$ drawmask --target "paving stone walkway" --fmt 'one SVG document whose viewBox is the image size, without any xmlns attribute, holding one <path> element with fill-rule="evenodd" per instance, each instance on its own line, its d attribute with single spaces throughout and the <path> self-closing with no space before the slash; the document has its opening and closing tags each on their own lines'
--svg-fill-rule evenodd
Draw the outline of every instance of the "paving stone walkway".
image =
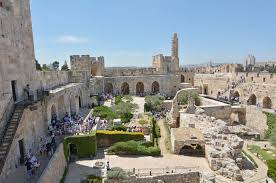
<svg viewBox="0 0 276 183">
<path fill-rule="evenodd" d="M 252 157 L 258 166 L 256 174 L 251 178 L 245 181 L 246 182 L 250 183 L 251 182 L 256 182 L 261 179 L 262 181 L 267 175 L 267 171 L 268 169 L 265 163 L 264 163 L 252 153 L 247 149 L 248 142 L 246 140 L 243 147 L 243 150 Z"/>
</svg>

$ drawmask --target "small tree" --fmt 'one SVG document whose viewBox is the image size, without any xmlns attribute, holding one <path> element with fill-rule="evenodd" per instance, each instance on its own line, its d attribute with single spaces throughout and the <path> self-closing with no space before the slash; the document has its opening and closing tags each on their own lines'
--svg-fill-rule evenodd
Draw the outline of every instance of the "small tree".
<svg viewBox="0 0 276 183">
<path fill-rule="evenodd" d="M 197 92 L 193 91 L 182 91 L 182 92 L 178 94 L 177 99 L 178 103 L 181 105 L 186 105 L 188 104 L 188 100 L 189 96 L 193 97 L 195 101 L 196 106 L 197 105 L 200 105 L 201 101 L 200 102 L 199 94 Z"/>
<path fill-rule="evenodd" d="M 59 62 L 58 61 L 54 61 L 52 64 L 54 70 L 57 71 L 59 68 Z"/>
<path fill-rule="evenodd" d="M 39 63 L 37 59 L 35 59 L 36 69 L 37 70 L 42 71 L 41 65 Z"/>
<path fill-rule="evenodd" d="M 61 68 L 62 71 L 69 71 L 69 69 L 66 59 L 65 61 Z"/>
<path fill-rule="evenodd" d="M 51 67 L 45 64 L 43 64 L 42 69 L 44 71 L 50 71 L 51 69 L 49 68 Z"/>
</svg>

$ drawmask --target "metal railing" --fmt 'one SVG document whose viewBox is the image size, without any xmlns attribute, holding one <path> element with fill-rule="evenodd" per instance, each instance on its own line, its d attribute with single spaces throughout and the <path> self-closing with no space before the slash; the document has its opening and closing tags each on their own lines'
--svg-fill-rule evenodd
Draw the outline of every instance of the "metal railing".
<svg viewBox="0 0 276 183">
<path fill-rule="evenodd" d="M 177 174 L 193 172 L 197 172 L 199 171 L 199 167 L 186 167 L 176 166 L 178 167 L 174 167 L 158 168 L 150 168 L 138 169 L 132 168 L 134 169 L 127 169 L 123 171 L 128 172 L 129 172 L 138 177 L 155 176 L 163 175 L 168 174 Z"/>
</svg>

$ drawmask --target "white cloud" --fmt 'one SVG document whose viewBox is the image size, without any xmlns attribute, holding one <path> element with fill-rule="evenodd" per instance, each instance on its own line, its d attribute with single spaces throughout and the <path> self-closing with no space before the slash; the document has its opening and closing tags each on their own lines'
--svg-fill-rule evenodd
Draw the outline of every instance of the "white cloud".
<svg viewBox="0 0 276 183">
<path fill-rule="evenodd" d="M 88 42 L 88 39 L 87 38 L 71 35 L 62 35 L 64 36 L 60 36 L 57 40 L 58 43 L 69 44 L 75 44 L 84 43 Z"/>
</svg>

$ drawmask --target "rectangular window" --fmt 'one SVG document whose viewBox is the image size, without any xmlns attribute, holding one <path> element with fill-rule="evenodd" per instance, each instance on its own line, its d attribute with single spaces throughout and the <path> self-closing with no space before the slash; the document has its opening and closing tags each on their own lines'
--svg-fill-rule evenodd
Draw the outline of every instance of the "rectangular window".
<svg viewBox="0 0 276 183">
<path fill-rule="evenodd" d="M 253 81 L 253 77 L 251 77 L 251 81 Z"/>
<path fill-rule="evenodd" d="M 263 78 L 263 82 L 267 81 L 266 80 L 266 78 Z"/>
<path fill-rule="evenodd" d="M 0 7 L 3 7 L 3 2 L 0 2 Z"/>
</svg>

